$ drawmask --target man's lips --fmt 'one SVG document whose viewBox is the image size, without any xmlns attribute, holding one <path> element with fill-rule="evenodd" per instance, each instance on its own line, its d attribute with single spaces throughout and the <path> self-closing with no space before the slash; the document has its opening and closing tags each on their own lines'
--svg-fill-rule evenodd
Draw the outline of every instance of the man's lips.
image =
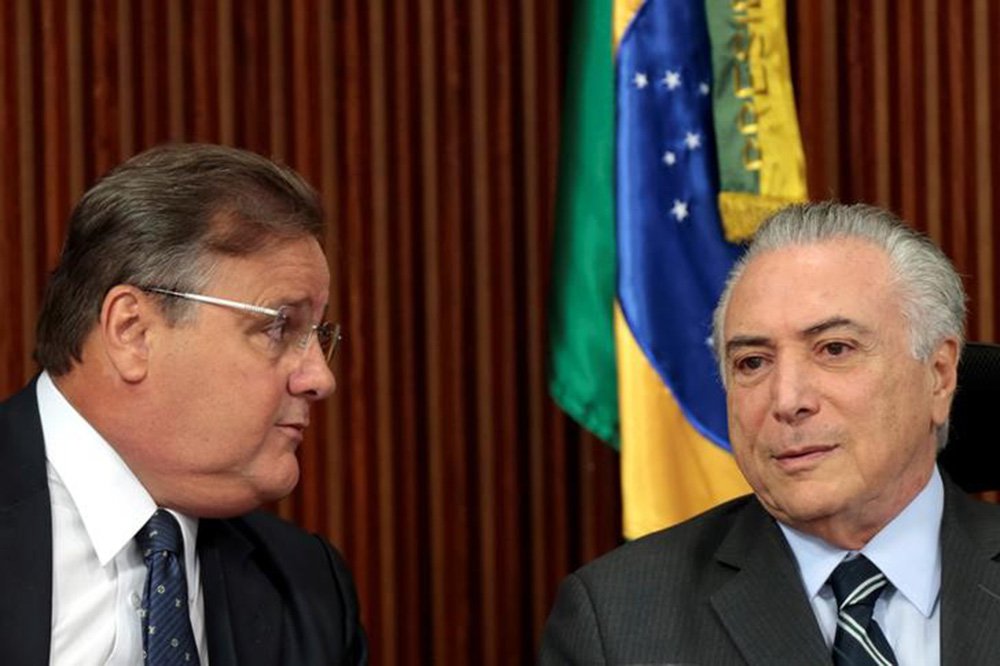
<svg viewBox="0 0 1000 666">
<path fill-rule="evenodd" d="M 290 422 L 286 423 L 281 423 L 277 424 L 278 428 L 297 441 L 301 441 L 303 439 L 305 430 L 308 426 L 307 422 Z"/>
<path fill-rule="evenodd" d="M 790 472 L 806 470 L 816 466 L 839 447 L 835 445 L 815 445 L 795 447 L 772 455 L 772 457 L 781 468 Z"/>
</svg>

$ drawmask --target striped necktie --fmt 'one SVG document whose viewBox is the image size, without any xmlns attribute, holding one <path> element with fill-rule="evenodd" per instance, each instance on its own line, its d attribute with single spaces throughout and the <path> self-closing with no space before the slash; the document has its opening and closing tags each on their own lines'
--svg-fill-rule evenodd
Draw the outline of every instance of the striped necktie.
<svg viewBox="0 0 1000 666">
<path fill-rule="evenodd" d="M 837 566 L 829 580 L 838 605 L 838 621 L 833 650 L 833 661 L 836 666 L 895 666 L 897 661 L 884 635 L 872 616 L 876 601 L 888 582 L 884 574 L 862 554 Z"/>
<path fill-rule="evenodd" d="M 184 562 L 183 537 L 176 519 L 167 511 L 159 509 L 135 537 L 148 569 L 141 613 L 142 618 L 144 663 L 148 666 L 196 666 L 200 663 L 190 621 Z"/>
</svg>

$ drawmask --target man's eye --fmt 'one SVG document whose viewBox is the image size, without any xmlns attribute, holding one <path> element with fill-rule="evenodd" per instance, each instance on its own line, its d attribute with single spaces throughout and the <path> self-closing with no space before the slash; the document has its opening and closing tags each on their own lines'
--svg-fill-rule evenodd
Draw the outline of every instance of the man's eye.
<svg viewBox="0 0 1000 666">
<path fill-rule="evenodd" d="M 839 357 L 848 353 L 851 349 L 850 345 L 843 342 L 829 342 L 822 345 L 822 350 L 827 356 Z"/>
<path fill-rule="evenodd" d="M 765 361 L 762 356 L 747 356 L 736 360 L 735 367 L 738 372 L 745 373 L 753 372 L 762 368 Z"/>
<path fill-rule="evenodd" d="M 283 342 L 287 335 L 290 326 L 289 317 L 286 312 L 280 312 L 265 329 L 268 336 L 273 342 Z"/>
</svg>

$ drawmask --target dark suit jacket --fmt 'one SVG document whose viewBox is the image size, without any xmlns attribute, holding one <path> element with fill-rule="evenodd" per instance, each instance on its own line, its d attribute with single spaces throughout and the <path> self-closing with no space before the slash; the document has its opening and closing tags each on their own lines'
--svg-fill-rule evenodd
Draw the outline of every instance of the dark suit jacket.
<svg viewBox="0 0 1000 666">
<path fill-rule="evenodd" d="M 546 666 L 561 664 L 674 664 L 792 666 L 832 664 L 831 657 L 801 583 L 794 555 L 775 522 L 752 495 L 726 503 L 692 520 L 625 545 L 579 570 L 563 582 L 543 635 L 540 663 Z M 941 663 L 946 666 L 1000 664 L 1000 507 L 971 500 L 947 479 L 941 540 L 943 560 L 940 619 Z"/>
<path fill-rule="evenodd" d="M 201 563 L 209 657 L 212 666 L 364 664 L 367 660 L 366 640 L 359 622 L 357 600 L 350 573 L 337 552 L 321 537 L 309 535 L 269 514 L 255 513 L 233 519 L 200 521 L 197 547 Z M 52 608 L 52 527 L 44 448 L 34 383 L 0 406 L 0 664 L 16 666 L 48 665 Z"/>
</svg>

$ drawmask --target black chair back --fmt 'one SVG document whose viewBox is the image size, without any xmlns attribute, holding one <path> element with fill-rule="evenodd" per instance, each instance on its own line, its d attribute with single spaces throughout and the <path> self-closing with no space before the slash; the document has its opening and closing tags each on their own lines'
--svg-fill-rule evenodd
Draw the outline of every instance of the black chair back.
<svg viewBox="0 0 1000 666">
<path fill-rule="evenodd" d="M 958 385 L 951 414 L 949 441 L 939 458 L 940 466 L 967 492 L 979 492 L 1000 490 L 1000 444 L 996 443 L 1000 436 L 1000 345 L 981 343 L 968 343 L 960 360 L 958 371 Z M 998 419 L 993 421 L 993 410 L 997 410 Z"/>
</svg>

